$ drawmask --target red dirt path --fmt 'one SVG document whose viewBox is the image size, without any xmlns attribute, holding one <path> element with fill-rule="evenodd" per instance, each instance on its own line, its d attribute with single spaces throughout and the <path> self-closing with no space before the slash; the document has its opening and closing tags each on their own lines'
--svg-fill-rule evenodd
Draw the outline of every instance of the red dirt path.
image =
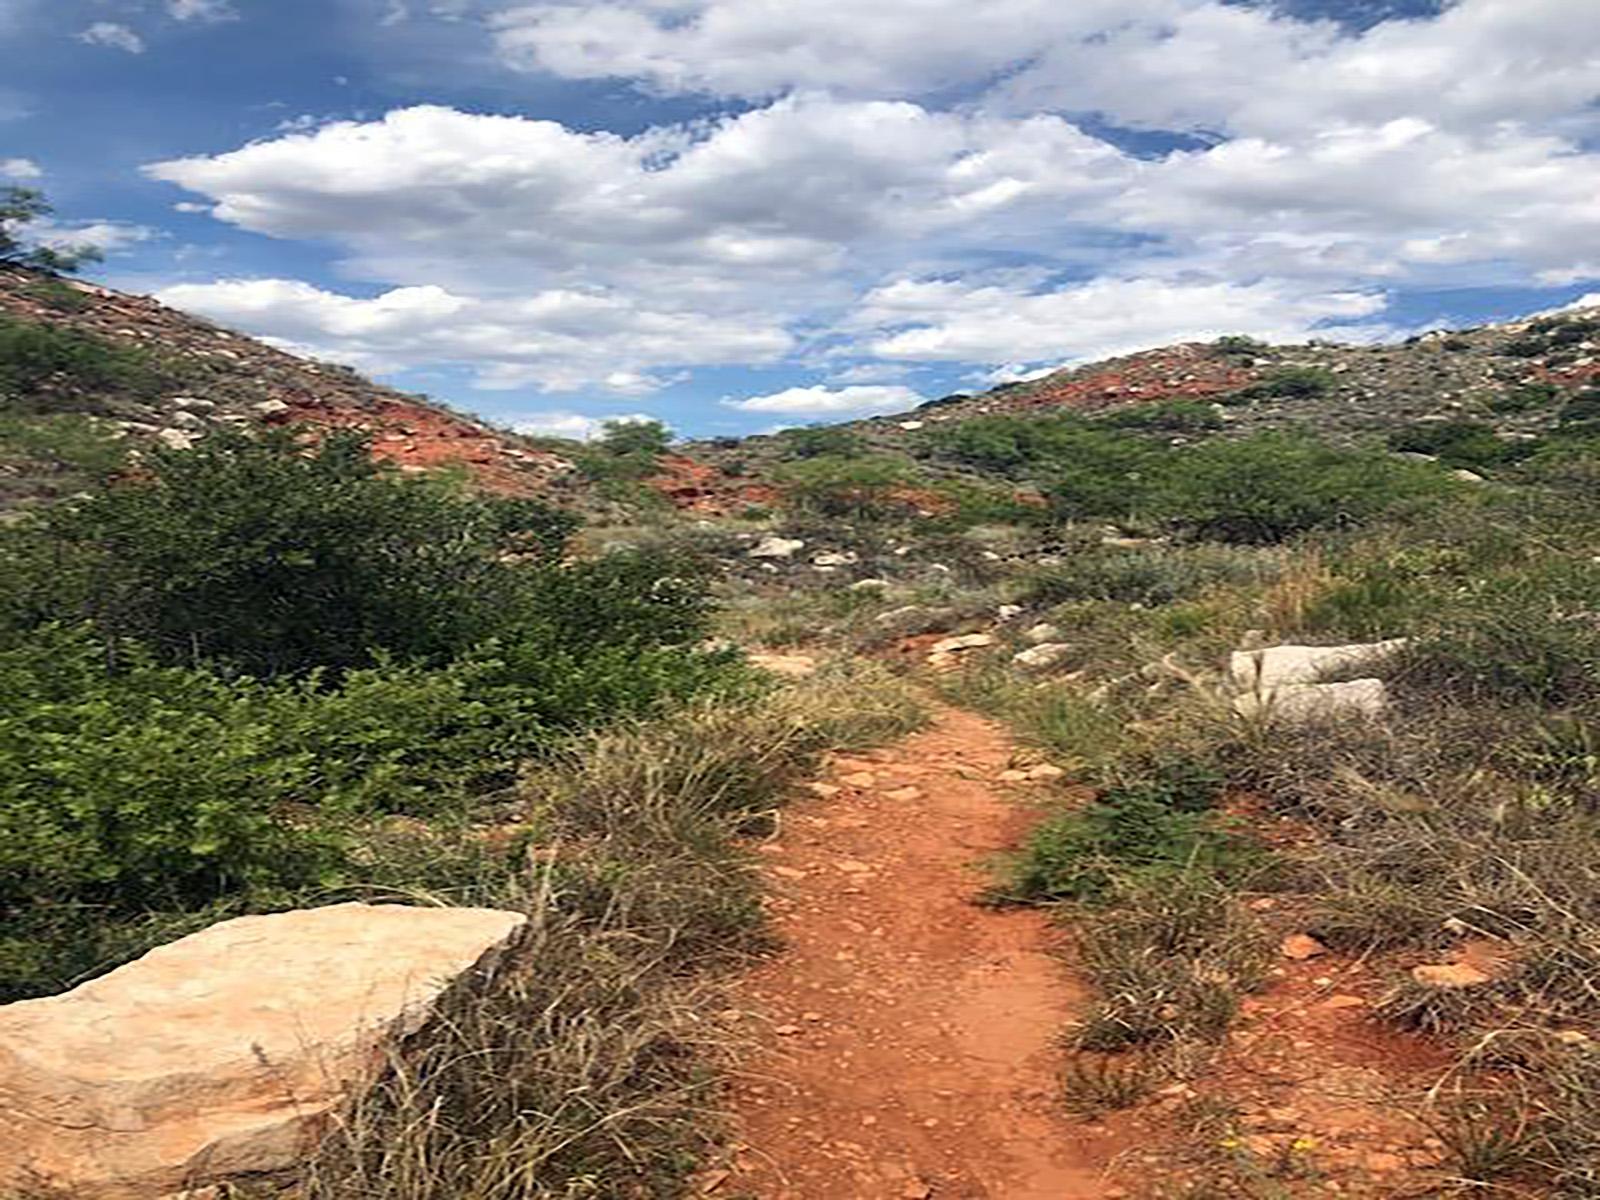
<svg viewBox="0 0 1600 1200">
<path fill-rule="evenodd" d="M 986 910 L 971 903 L 984 878 L 974 865 L 1013 844 L 1031 822 L 1028 809 L 999 795 L 993 781 L 1009 764 L 1013 746 L 996 726 L 972 714 L 943 709 L 929 730 L 891 748 L 837 760 L 830 775 L 840 794 L 799 804 L 785 815 L 782 835 L 767 847 L 774 920 L 787 946 L 748 979 L 743 1000 L 767 1018 L 759 1052 L 735 1091 L 739 1136 L 729 1175 L 716 1171 L 704 1185 L 725 1195 L 774 1200 L 920 1200 L 1092 1200 L 1125 1194 L 1104 1181 L 1115 1148 L 1103 1127 L 1074 1123 L 1059 1107 L 1057 1036 L 1073 1010 L 1076 990 L 1052 950 L 1055 934 L 1043 912 Z"/>
</svg>

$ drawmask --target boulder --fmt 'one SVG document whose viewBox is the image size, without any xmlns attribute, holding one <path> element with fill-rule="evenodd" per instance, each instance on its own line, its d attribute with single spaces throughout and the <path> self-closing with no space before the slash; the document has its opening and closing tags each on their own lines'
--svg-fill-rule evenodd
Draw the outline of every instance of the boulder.
<svg viewBox="0 0 1600 1200">
<path fill-rule="evenodd" d="M 1366 670 L 1380 664 L 1407 645 L 1407 639 L 1393 639 L 1377 643 L 1336 646 L 1281 645 L 1258 650 L 1236 652 L 1230 659 L 1230 679 L 1238 689 L 1268 692 L 1287 685 L 1316 683 L 1326 675 L 1337 671 Z"/>
<path fill-rule="evenodd" d="M 290 411 L 291 406 L 283 400 L 277 399 L 270 399 L 251 405 L 252 410 L 260 417 L 267 418 L 284 415 Z"/>
<path fill-rule="evenodd" d="M 48 1187 L 79 1200 L 144 1200 L 245 1175 L 279 1171 L 295 1165 L 342 1102 L 368 1083 L 383 1063 L 385 1046 L 425 1025 L 442 993 L 459 978 L 488 972 L 526 919 L 519 913 L 485 909 L 380 906 L 352 903 L 226 921 L 168 945 L 63 995 L 0 1006 L 0 1196 Z"/>
<path fill-rule="evenodd" d="M 788 559 L 805 546 L 804 540 L 782 538 L 777 536 L 767 536 L 748 552 L 748 557 L 758 559 Z"/>
<path fill-rule="evenodd" d="M 929 607 L 921 605 L 906 605 L 880 613 L 874 619 L 875 623 L 886 632 L 896 636 L 908 636 L 945 630 L 958 619 L 954 609 Z"/>
<path fill-rule="evenodd" d="M 1018 666 L 1031 671 L 1047 670 L 1060 664 L 1071 655 L 1073 648 L 1070 644 L 1047 642 L 1022 651 L 1014 655 L 1013 660 Z"/>
<path fill-rule="evenodd" d="M 1261 717 L 1301 723 L 1357 717 L 1372 719 L 1380 717 L 1388 710 L 1387 686 L 1379 679 L 1362 679 L 1328 684 L 1291 684 L 1267 691 L 1246 693 L 1235 697 L 1234 710 L 1244 717 Z"/>
</svg>

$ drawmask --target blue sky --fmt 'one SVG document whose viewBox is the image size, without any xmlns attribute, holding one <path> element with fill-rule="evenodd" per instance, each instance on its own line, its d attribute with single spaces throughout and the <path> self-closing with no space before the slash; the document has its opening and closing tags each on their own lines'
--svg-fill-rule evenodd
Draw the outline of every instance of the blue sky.
<svg viewBox="0 0 1600 1200">
<path fill-rule="evenodd" d="M 0 0 L 0 177 L 46 189 L 60 210 L 51 237 L 105 245 L 99 277 L 509 423 L 579 433 L 603 416 L 650 413 L 691 434 L 740 432 L 896 410 L 928 398 L 1111 353 L 1223 333 L 1370 340 L 1554 307 L 1594 293 L 1600 269 L 1600 23 L 1589 0 L 1295 0 L 1274 6 L 1206 0 L 887 0 L 250 0 Z"/>
</svg>

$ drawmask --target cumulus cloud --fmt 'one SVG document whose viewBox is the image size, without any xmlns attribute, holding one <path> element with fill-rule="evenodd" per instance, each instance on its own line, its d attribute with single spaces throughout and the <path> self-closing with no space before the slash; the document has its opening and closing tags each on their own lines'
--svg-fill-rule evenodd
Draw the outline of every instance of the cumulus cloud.
<svg viewBox="0 0 1600 1200">
<path fill-rule="evenodd" d="M 523 414 L 512 419 L 513 428 L 524 434 L 558 437 L 582 441 L 590 440 L 602 433 L 606 424 L 610 422 L 630 423 L 651 421 L 656 419 L 645 414 L 630 414 L 618 416 L 595 416 L 568 410 L 548 410 Z"/>
<path fill-rule="evenodd" d="M 332 238 L 347 244 L 370 273 L 383 277 L 464 267 L 481 281 L 483 271 L 603 271 L 695 273 L 683 282 L 804 276 L 840 267 L 846 246 L 873 238 L 905 238 L 973 226 L 992 216 L 1059 206 L 1116 191 L 1130 166 L 1123 155 L 1056 116 L 1005 119 L 932 111 L 908 102 L 851 102 L 796 96 L 719 122 L 657 127 L 633 137 L 574 131 L 554 122 L 422 106 L 391 112 L 380 121 L 334 123 L 218 155 L 155 163 L 147 173 L 211 198 L 216 217 L 254 232 L 293 238 Z"/>
<path fill-rule="evenodd" d="M 77 35 L 78 40 L 90 45 L 117 49 L 132 54 L 143 54 L 146 48 L 143 38 L 128 26 L 118 23 L 101 21 L 91 24 Z"/>
<path fill-rule="evenodd" d="M 45 173 L 32 159 L 16 158 L 0 159 L 0 178 L 16 181 L 28 181 L 40 179 Z"/>
<path fill-rule="evenodd" d="M 922 403 L 925 399 L 912 388 L 899 385 L 856 385 L 833 389 L 821 385 L 790 388 L 776 393 L 723 402 L 726 406 L 748 412 L 755 412 L 836 417 L 908 410 Z"/>
<path fill-rule="evenodd" d="M 1363 29 L 1290 15 L 1285 5 L 1196 0 L 992 0 L 975 22 L 970 0 L 892 0 L 870 7 L 838 0 L 544 0 L 516 5 L 477 0 L 500 56 L 514 67 L 569 79 L 623 78 L 648 91 L 741 98 L 743 110 L 622 135 L 527 118 L 419 105 L 375 119 L 295 127 L 229 152 L 152 164 L 149 174 L 184 187 L 219 219 L 257 234 L 337 245 L 344 273 L 381 289 L 365 299 L 284 281 L 224 282 L 182 295 L 293 343 L 325 347 L 364 365 L 442 361 L 472 365 L 481 384 L 641 394 L 700 364 L 750 361 L 819 364 L 828 383 L 730 402 L 746 412 L 868 412 L 898 386 L 892 363 L 953 362 L 1011 371 L 1228 332 L 1294 340 L 1318 333 L 1373 337 L 1390 290 L 1580 282 L 1600 273 L 1600 23 L 1587 19 L 1588 0 L 1457 0 L 1432 17 L 1380 20 Z M 1126 128 L 1184 134 L 1132 152 L 1079 126 L 1084 111 Z M 394 5 L 421 21 L 423 6 Z"/>
<path fill-rule="evenodd" d="M 1248 284 L 1167 282 L 1153 279 L 1099 279 L 1054 290 L 1028 291 L 945 280 L 901 280 L 866 295 L 853 323 L 871 334 L 870 350 L 887 359 L 1013 364 L 1104 357 L 1175 342 L 1210 339 L 1227 334 L 1243 334 L 1273 341 L 1299 341 L 1332 323 L 1341 325 L 1379 314 L 1387 303 L 1381 294 L 1369 292 L 1306 293 L 1298 284 L 1275 281 Z"/>
<path fill-rule="evenodd" d="M 394 371 L 427 364 L 460 364 L 474 369 L 481 388 L 506 389 L 530 386 L 551 392 L 590 386 L 624 395 L 640 394 L 660 386 L 659 368 L 773 360 L 789 350 L 792 340 L 781 328 L 739 320 L 719 321 L 702 315 L 649 310 L 629 298 L 607 293 L 551 290 L 512 300 L 483 300 L 430 285 L 399 288 L 368 298 L 341 295 L 296 280 L 262 279 L 174 285 L 157 293 L 160 301 L 256 332 L 280 346 L 376 371 Z"/>
<path fill-rule="evenodd" d="M 219 23 L 238 20 L 240 15 L 229 0 L 168 0 L 167 11 L 176 20 L 186 22 Z"/>
</svg>

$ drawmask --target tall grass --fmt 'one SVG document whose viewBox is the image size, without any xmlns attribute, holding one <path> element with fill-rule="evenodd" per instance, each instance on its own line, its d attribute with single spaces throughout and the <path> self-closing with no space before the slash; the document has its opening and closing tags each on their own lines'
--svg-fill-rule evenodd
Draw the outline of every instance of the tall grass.
<svg viewBox="0 0 1600 1200">
<path fill-rule="evenodd" d="M 759 886 L 737 834 L 781 801 L 829 747 L 861 747 L 909 732 L 921 723 L 922 713 L 907 686 L 869 667 L 832 672 L 738 711 L 702 705 L 663 721 L 641 723 L 582 738 L 559 760 L 528 776 L 523 786 L 525 816 L 538 839 L 523 869 L 487 885 L 472 899 L 524 908 L 531 918 L 525 935 L 491 986 L 451 997 L 442 1020 L 394 1053 L 380 1081 L 340 1117 L 299 1182 L 306 1200 L 563 1200 L 676 1194 L 717 1133 L 717 1069 L 729 1039 L 718 1021 L 717 973 L 764 945 Z"/>
</svg>

